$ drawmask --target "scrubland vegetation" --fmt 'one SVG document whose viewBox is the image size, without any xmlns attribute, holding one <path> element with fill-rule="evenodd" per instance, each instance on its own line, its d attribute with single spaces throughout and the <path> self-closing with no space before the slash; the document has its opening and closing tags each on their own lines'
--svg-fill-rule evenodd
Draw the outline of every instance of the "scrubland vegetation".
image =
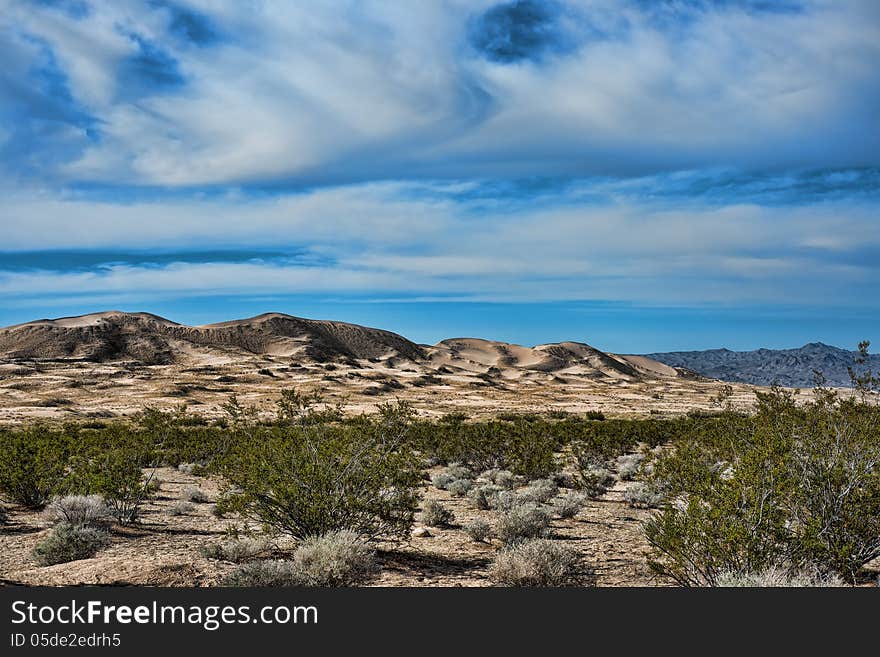
<svg viewBox="0 0 880 657">
<path fill-rule="evenodd" d="M 631 506 L 654 509 L 643 530 L 652 549 L 650 564 L 660 578 L 686 586 L 831 585 L 860 582 L 864 566 L 880 555 L 880 410 L 863 396 L 841 399 L 828 390 L 806 405 L 780 389 L 759 396 L 756 413 L 745 415 L 724 407 L 720 398 L 718 413 L 671 419 L 608 419 L 600 415 L 510 415 L 492 421 L 472 421 L 458 414 L 425 421 L 405 402 L 383 404 L 375 415 L 346 416 L 341 408 L 322 403 L 320 397 L 289 390 L 282 393 L 276 418 L 268 420 L 231 398 L 224 421 L 208 422 L 185 411 L 146 410 L 134 421 L 0 429 L 0 499 L 9 504 L 40 511 L 52 529 L 33 551 L 35 563 L 47 565 L 91 557 L 121 536 L 116 527 L 138 523 L 140 508 L 157 490 L 156 468 L 171 467 L 188 474 L 214 477 L 224 485 L 215 500 L 199 487 L 184 488 L 171 513 L 183 516 L 212 501 L 216 516 L 251 519 L 264 529 L 262 536 L 235 536 L 201 545 L 202 556 L 239 565 L 221 582 L 228 585 L 353 586 L 371 581 L 379 571 L 373 547 L 379 541 L 407 541 L 416 522 L 433 528 L 457 527 L 473 541 L 492 546 L 491 581 L 502 586 L 587 586 L 595 581 L 592 567 L 577 550 L 554 538 L 554 522 L 575 521 L 589 499 L 601 498 L 615 482 L 626 482 L 624 497 Z M 441 502 L 422 498 L 431 486 L 461 500 L 477 515 L 461 523 Z M 296 548 L 280 553 L 269 539 L 280 534 L 292 539 Z"/>
</svg>

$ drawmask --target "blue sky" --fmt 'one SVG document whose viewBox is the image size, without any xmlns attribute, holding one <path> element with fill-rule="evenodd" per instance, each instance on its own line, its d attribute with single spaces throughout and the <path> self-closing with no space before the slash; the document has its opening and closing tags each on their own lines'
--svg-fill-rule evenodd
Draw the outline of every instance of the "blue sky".
<svg viewBox="0 0 880 657">
<path fill-rule="evenodd" d="M 0 0 L 0 324 L 109 309 L 145 310 L 192 324 L 277 311 L 378 325 L 423 342 L 467 334 L 532 344 L 571 338 L 615 351 L 644 352 L 670 349 L 784 347 L 819 340 L 848 347 L 880 333 L 880 4 L 872 0 L 562 0 L 500 2 L 469 0 L 291 2 Z"/>
</svg>

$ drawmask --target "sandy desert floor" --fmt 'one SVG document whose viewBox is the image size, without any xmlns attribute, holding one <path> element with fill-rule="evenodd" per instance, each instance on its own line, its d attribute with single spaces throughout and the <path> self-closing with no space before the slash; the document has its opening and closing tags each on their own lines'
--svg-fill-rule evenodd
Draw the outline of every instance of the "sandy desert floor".
<svg viewBox="0 0 880 657">
<path fill-rule="evenodd" d="M 0 532 L 0 582 L 8 584 L 49 585 L 101 584 L 106 585 L 213 586 L 236 565 L 203 557 L 199 550 L 201 545 L 222 540 L 232 526 L 261 534 L 258 527 L 236 518 L 219 519 L 212 514 L 213 503 L 194 504 L 192 512 L 178 517 L 169 512 L 187 486 L 198 486 L 214 501 L 218 493 L 217 482 L 211 478 L 197 477 L 166 467 L 155 472 L 162 485 L 155 499 L 146 505 L 141 522 L 134 527 L 114 527 L 112 544 L 92 558 L 48 567 L 38 567 L 30 553 L 50 529 L 42 514 L 17 508 L 9 510 L 10 522 Z M 465 498 L 458 498 L 425 482 L 424 500 L 435 499 L 454 512 L 455 522 L 449 528 L 429 528 L 430 537 L 414 537 L 398 544 L 384 543 L 377 546 L 381 571 L 373 586 L 489 586 L 488 567 L 500 544 L 494 539 L 491 544 L 473 542 L 460 527 L 477 516 L 492 524 L 496 512 L 475 510 Z M 598 500 L 591 500 L 574 520 L 555 519 L 552 524 L 552 538 L 568 542 L 585 556 L 586 562 L 595 569 L 599 586 L 652 586 L 668 584 L 650 573 L 645 556 L 647 547 L 639 525 L 649 512 L 630 508 L 621 498 L 627 482 L 620 482 Z M 282 558 L 293 545 L 282 538 L 273 538 L 265 554 Z M 416 529 L 423 527 L 417 516 Z"/>
<path fill-rule="evenodd" d="M 680 415 L 695 409 L 710 410 L 717 407 L 715 400 L 724 384 L 716 381 L 674 377 L 644 378 L 640 380 L 593 376 L 576 372 L 547 373 L 500 370 L 496 375 L 440 368 L 393 369 L 366 361 L 348 364 L 295 364 L 284 358 L 256 357 L 245 360 L 218 359 L 217 364 L 192 366 L 173 365 L 153 366 L 67 362 L 0 363 L 0 424 L 36 419 L 55 420 L 83 418 L 107 418 L 137 413 L 146 405 L 168 408 L 185 403 L 192 412 L 211 418 L 222 414 L 221 406 L 233 393 L 243 402 L 271 413 L 280 389 L 291 387 L 322 391 L 330 401 L 345 401 L 348 412 L 372 411 L 378 403 L 394 399 L 408 399 L 421 414 L 434 416 L 453 411 L 465 412 L 473 417 L 493 416 L 507 412 L 542 412 L 560 410 L 578 413 L 596 409 L 610 415 Z M 755 401 L 753 386 L 733 384 L 732 404 L 745 410 Z"/>
</svg>

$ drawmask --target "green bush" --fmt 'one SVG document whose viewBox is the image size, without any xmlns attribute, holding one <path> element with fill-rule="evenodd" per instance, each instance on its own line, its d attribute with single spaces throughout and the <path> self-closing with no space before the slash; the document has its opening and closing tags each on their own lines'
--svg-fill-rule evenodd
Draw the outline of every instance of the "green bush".
<svg viewBox="0 0 880 657">
<path fill-rule="evenodd" d="M 54 494 L 60 492 L 65 475 L 70 449 L 70 438 L 65 432 L 51 430 L 38 426 L 26 429 L 10 431 L 0 429 L 0 492 L 7 500 L 32 508 L 42 508 Z"/>
<path fill-rule="evenodd" d="M 440 503 L 434 500 L 428 500 L 423 504 L 422 513 L 422 521 L 425 525 L 433 527 L 443 527 L 450 526 L 454 521 L 454 516 L 453 512 L 445 507 Z"/>
<path fill-rule="evenodd" d="M 684 585 L 715 585 L 721 573 L 757 573 L 781 563 L 812 564 L 823 573 L 833 573 L 854 582 L 862 566 L 880 555 L 880 421 L 880 408 L 852 400 L 841 401 L 828 392 L 815 402 L 798 406 L 790 395 L 777 391 L 759 396 L 759 407 L 755 417 L 745 418 L 728 414 L 708 424 L 693 436 L 678 442 L 675 448 L 658 458 L 651 479 L 670 496 L 659 513 L 644 526 L 654 553 L 652 567 Z"/>
<path fill-rule="evenodd" d="M 111 513 L 120 524 L 131 524 L 137 520 L 143 505 L 155 491 L 154 471 L 150 471 L 145 475 L 142 469 L 147 460 L 144 452 L 136 447 L 118 447 L 114 445 L 109 447 L 104 451 L 99 451 L 95 448 L 74 461 L 69 479 L 71 490 L 83 493 L 100 495 L 108 506 Z"/>
<path fill-rule="evenodd" d="M 39 565 L 46 566 L 78 560 L 92 557 L 102 548 L 109 544 L 109 535 L 105 530 L 86 525 L 77 525 L 66 522 L 62 522 L 53 527 L 48 536 L 36 545 L 33 551 L 33 556 Z"/>
<path fill-rule="evenodd" d="M 347 528 L 367 537 L 407 535 L 413 523 L 421 480 L 419 459 L 399 435 L 402 429 L 386 422 L 364 421 L 357 424 L 341 425 L 254 427 L 238 435 L 223 458 L 218 461 L 217 469 L 235 491 L 224 499 L 224 509 L 237 510 L 271 527 L 299 538 L 322 534 Z"/>
</svg>

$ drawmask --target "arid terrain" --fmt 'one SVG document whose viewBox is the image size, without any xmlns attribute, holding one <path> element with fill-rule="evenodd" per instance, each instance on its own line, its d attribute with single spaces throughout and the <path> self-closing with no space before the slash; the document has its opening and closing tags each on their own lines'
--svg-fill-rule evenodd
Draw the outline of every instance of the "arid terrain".
<svg viewBox="0 0 880 657">
<path fill-rule="evenodd" d="M 436 415 L 458 410 L 477 416 L 512 412 L 562 410 L 571 412 L 600 411 L 612 415 L 672 415 L 713 407 L 722 383 L 642 357 L 608 354 L 583 343 L 571 342 L 527 347 L 474 338 L 445 340 L 435 345 L 418 345 L 396 334 L 338 322 L 306 320 L 275 314 L 203 327 L 186 327 L 155 316 L 112 312 L 67 319 L 39 321 L 0 330 L 0 423 L 15 423 L 26 419 L 107 418 L 132 414 L 147 405 L 162 407 L 185 404 L 194 412 L 215 418 L 232 393 L 242 401 L 270 411 L 279 389 L 290 386 L 319 389 L 332 399 L 344 400 L 353 412 L 375 408 L 376 403 L 395 398 L 410 400 L 420 413 Z M 734 384 L 732 403 L 745 409 L 754 402 L 753 386 Z"/>
<path fill-rule="evenodd" d="M 205 558 L 198 548 L 212 542 L 222 541 L 230 528 L 249 529 L 259 537 L 259 527 L 236 519 L 218 519 L 212 514 L 213 502 L 195 504 L 187 515 L 172 515 L 170 511 L 188 486 L 198 486 L 213 501 L 218 493 L 216 480 L 196 477 L 166 467 L 155 473 L 162 485 L 156 497 L 146 505 L 141 521 L 134 527 L 114 529 L 112 545 L 92 558 L 39 568 L 30 552 L 48 534 L 50 525 L 41 514 L 17 509 L 10 511 L 10 523 L 0 531 L 0 582 L 34 585 L 74 585 L 83 584 L 176 586 L 212 586 L 236 567 L 233 563 Z M 479 516 L 491 523 L 495 512 L 475 510 L 465 498 L 457 498 L 425 481 L 425 500 L 439 500 L 456 515 L 451 527 L 426 527 L 417 520 L 412 540 L 396 543 L 382 543 L 377 546 L 380 575 L 371 584 L 379 586 L 489 586 L 488 569 L 499 542 L 474 543 L 461 528 L 464 523 Z M 621 482 L 599 500 L 590 500 L 576 519 L 552 521 L 552 535 L 583 552 L 588 563 L 596 570 L 598 586 L 632 586 L 665 584 L 648 570 L 645 558 L 647 546 L 639 524 L 648 514 L 647 510 L 630 508 L 621 498 L 626 482 Z M 270 540 L 262 556 L 290 554 L 291 542 L 279 537 Z M 430 536 L 417 536 L 424 527 Z"/>
<path fill-rule="evenodd" d="M 345 402 L 347 413 L 372 412 L 380 402 L 406 399 L 423 418 L 459 411 L 472 418 L 489 418 L 512 412 L 601 412 L 608 416 L 676 417 L 697 410 L 718 410 L 720 392 L 735 409 L 748 410 L 754 405 L 756 387 L 707 379 L 640 356 L 614 355 L 575 341 L 527 347 L 472 338 L 448 339 L 434 345 L 419 345 L 393 333 L 343 323 L 306 320 L 276 314 L 203 327 L 187 327 L 150 315 L 113 312 L 59 320 L 45 320 L 0 330 L 0 422 L 9 426 L 40 421 L 89 421 L 130 416 L 149 406 L 167 410 L 185 404 L 190 412 L 210 419 L 219 417 L 231 396 L 272 416 L 280 389 L 320 390 L 327 402 Z M 222 483 L 216 476 L 196 476 L 191 469 L 163 467 L 153 473 L 159 486 L 134 525 L 113 527 L 111 544 L 93 557 L 40 568 L 35 562 L 32 548 L 49 534 L 51 523 L 43 512 L 8 505 L 8 521 L 0 531 L 0 582 L 38 585 L 121 584 L 172 586 L 213 586 L 237 566 L 229 561 L 205 558 L 200 549 L 231 534 L 260 536 L 262 558 L 289 555 L 293 544 L 279 535 L 263 535 L 259 526 L 235 514 L 221 516 L 213 513 Z M 446 527 L 426 527 L 420 511 L 410 539 L 377 544 L 380 573 L 371 583 L 382 586 L 485 586 L 498 541 L 480 542 L 470 539 L 462 525 L 479 517 L 493 524 L 497 511 L 483 510 L 429 482 L 440 467 L 426 470 L 421 505 L 436 499 L 454 513 L 454 520 Z M 651 512 L 628 505 L 623 496 L 631 482 L 615 473 L 613 486 L 589 500 L 574 518 L 553 517 L 550 536 L 577 550 L 594 570 L 600 586 L 668 585 L 672 582 L 652 573 L 647 562 L 648 545 L 641 526 Z M 177 512 L 194 486 L 204 493 L 204 498 Z"/>
</svg>

